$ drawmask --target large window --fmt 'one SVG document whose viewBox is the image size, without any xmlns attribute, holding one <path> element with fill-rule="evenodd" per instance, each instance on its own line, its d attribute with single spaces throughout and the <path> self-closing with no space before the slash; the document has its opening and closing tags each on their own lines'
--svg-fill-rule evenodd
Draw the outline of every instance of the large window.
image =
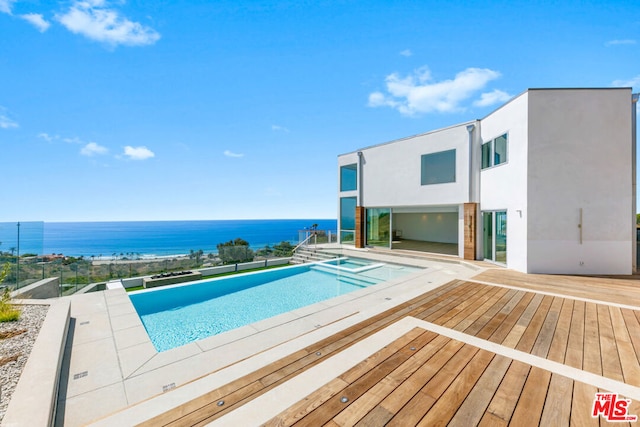
<svg viewBox="0 0 640 427">
<path fill-rule="evenodd" d="M 456 180 L 456 149 L 427 154 L 421 156 L 421 184 L 426 185 L 455 182 Z"/>
<path fill-rule="evenodd" d="M 355 241 L 355 223 L 356 201 L 355 197 L 340 198 L 340 239 L 342 243 Z"/>
<path fill-rule="evenodd" d="M 507 133 L 487 142 L 482 145 L 482 169 L 483 169 L 499 165 L 507 162 L 507 150 L 508 146 L 507 139 Z"/>
<path fill-rule="evenodd" d="M 351 164 L 340 167 L 340 191 L 351 191 L 357 189 L 357 164 Z"/>
</svg>

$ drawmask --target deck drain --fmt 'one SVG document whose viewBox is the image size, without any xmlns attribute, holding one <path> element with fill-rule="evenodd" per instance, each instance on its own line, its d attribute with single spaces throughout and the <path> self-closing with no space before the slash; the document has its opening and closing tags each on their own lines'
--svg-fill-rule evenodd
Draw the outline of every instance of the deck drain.
<svg viewBox="0 0 640 427">
<path fill-rule="evenodd" d="M 176 387 L 175 383 L 169 383 L 171 384 L 164 385 L 162 388 L 163 392 L 166 392 L 171 390 L 175 388 L 177 388 Z"/>
<path fill-rule="evenodd" d="M 344 397 L 341 397 L 340 401 L 343 403 L 347 403 L 349 400 L 346 396 L 342 396 Z"/>
<path fill-rule="evenodd" d="M 83 321 L 85 322 L 81 322 L 80 325 L 86 325 L 90 323 L 90 321 Z"/>
<path fill-rule="evenodd" d="M 386 296 L 385 300 L 390 300 L 393 298 L 387 297 Z"/>
<path fill-rule="evenodd" d="M 321 354 L 323 353 L 319 352 L 314 353 L 317 355 L 315 356 L 321 356 Z"/>
<path fill-rule="evenodd" d="M 74 374 L 73 379 L 75 380 L 88 376 L 88 371 L 84 371 L 76 374 Z"/>
<path fill-rule="evenodd" d="M 217 402 L 217 406 L 223 406 L 225 404 L 224 400 L 221 400 Z"/>
</svg>

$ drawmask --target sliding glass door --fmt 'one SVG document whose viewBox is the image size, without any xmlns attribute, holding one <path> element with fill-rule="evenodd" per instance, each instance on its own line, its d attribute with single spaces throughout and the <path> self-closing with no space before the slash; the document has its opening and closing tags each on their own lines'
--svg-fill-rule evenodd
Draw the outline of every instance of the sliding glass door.
<svg viewBox="0 0 640 427">
<path fill-rule="evenodd" d="M 507 264 L 507 215 L 506 211 L 482 211 L 483 221 L 483 249 L 484 259 L 493 261 L 504 264 Z"/>
<path fill-rule="evenodd" d="M 366 210 L 366 244 L 374 246 L 391 247 L 390 233 L 391 227 L 391 210 L 388 208 L 370 208 Z"/>
</svg>

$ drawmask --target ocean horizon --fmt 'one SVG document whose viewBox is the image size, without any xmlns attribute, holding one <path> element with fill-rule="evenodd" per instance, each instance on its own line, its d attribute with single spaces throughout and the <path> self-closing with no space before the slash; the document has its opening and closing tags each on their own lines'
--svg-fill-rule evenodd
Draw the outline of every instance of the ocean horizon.
<svg viewBox="0 0 640 427">
<path fill-rule="evenodd" d="M 337 219 L 272 219 L 258 220 L 243 220 L 136 221 L 94 222 L 20 222 L 20 254 L 35 253 L 39 255 L 54 254 L 62 254 L 66 256 L 108 258 L 113 256 L 158 257 L 188 254 L 192 251 L 217 252 L 217 244 L 240 238 L 248 242 L 251 248 L 256 249 L 286 241 L 293 243 L 298 242 L 298 232 L 317 224 L 318 230 L 336 231 Z M 0 251 L 6 252 L 17 249 L 17 222 L 0 223 Z"/>
</svg>

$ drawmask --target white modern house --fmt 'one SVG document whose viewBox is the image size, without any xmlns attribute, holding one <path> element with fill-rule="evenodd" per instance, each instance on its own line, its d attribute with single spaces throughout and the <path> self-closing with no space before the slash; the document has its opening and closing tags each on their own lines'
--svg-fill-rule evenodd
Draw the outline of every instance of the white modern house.
<svg viewBox="0 0 640 427">
<path fill-rule="evenodd" d="M 602 274 L 632 274 L 636 268 L 636 105 L 638 97 L 630 88 L 596 88 L 592 89 L 529 89 L 484 118 L 418 135 L 365 148 L 339 156 L 339 225 L 341 244 L 359 247 L 374 246 L 445 253 L 471 260 L 487 260 L 527 273 Z"/>
</svg>

